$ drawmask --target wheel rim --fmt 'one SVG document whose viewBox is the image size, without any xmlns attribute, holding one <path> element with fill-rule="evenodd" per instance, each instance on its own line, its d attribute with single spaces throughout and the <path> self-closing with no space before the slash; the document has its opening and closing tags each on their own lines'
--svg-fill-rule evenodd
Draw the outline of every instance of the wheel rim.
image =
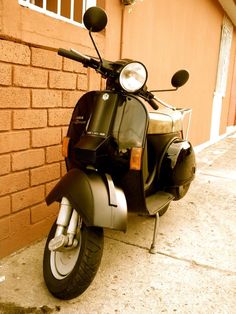
<svg viewBox="0 0 236 314">
<path fill-rule="evenodd" d="M 56 279 L 61 280 L 68 276 L 73 270 L 76 264 L 80 252 L 81 244 L 81 237 L 80 235 L 78 245 L 73 249 L 61 252 L 57 251 L 51 251 L 50 258 L 50 264 L 51 270 L 53 275 Z"/>
</svg>

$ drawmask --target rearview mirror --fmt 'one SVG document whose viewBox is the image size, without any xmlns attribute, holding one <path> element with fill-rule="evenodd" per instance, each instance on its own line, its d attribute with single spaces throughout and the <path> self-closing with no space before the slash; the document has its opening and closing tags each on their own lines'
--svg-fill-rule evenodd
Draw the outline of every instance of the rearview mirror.
<svg viewBox="0 0 236 314">
<path fill-rule="evenodd" d="M 189 74 L 188 71 L 184 70 L 180 70 L 176 72 L 173 76 L 171 80 L 171 83 L 173 87 L 178 88 L 182 86 L 187 82 L 189 78 Z"/>
<path fill-rule="evenodd" d="M 85 13 L 83 17 L 83 22 L 85 26 L 89 31 L 94 32 L 98 32 L 102 30 L 106 27 L 107 21 L 107 16 L 105 12 L 105 11 L 98 7 L 90 7 Z"/>
</svg>

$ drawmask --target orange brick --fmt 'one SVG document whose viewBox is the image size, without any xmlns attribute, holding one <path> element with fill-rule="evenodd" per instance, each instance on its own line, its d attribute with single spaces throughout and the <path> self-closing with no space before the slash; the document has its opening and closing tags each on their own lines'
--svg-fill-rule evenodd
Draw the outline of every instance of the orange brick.
<svg viewBox="0 0 236 314">
<path fill-rule="evenodd" d="M 62 146 L 60 145 L 55 145 L 57 146 L 53 146 L 46 148 L 46 162 L 49 163 L 50 163 L 63 160 L 64 159 L 62 155 Z"/>
<path fill-rule="evenodd" d="M 29 131 L 20 131 L 18 132 L 8 132 L 0 133 L 0 153 L 5 153 L 10 152 L 23 150 L 29 148 L 30 142 L 30 136 Z"/>
<path fill-rule="evenodd" d="M 30 224 L 30 210 L 28 209 L 24 210 L 23 210 L 10 216 L 10 231 L 11 235 L 19 233 L 23 233 L 23 230 L 24 228 L 29 226 Z"/>
<path fill-rule="evenodd" d="M 44 149 L 36 149 L 32 150 L 28 150 L 12 154 L 12 170 L 15 171 L 31 168 L 43 165 L 45 162 L 45 156 Z"/>
<path fill-rule="evenodd" d="M 0 242 L 0 258 L 10 254 L 20 249 L 21 248 L 25 247 L 25 246 L 30 244 L 31 240 L 31 235 L 30 231 L 31 231 L 30 225 L 26 225 L 28 226 L 21 227 L 21 229 L 14 233 L 10 233 L 9 231 L 9 236 L 1 241 Z"/>
<path fill-rule="evenodd" d="M 41 238 L 46 238 L 44 237 L 48 235 L 50 229 L 54 222 L 56 218 L 55 216 L 48 216 L 48 217 L 36 223 L 30 225 L 30 242 L 35 241 Z"/>
<path fill-rule="evenodd" d="M 38 69 L 30 67 L 18 66 L 14 66 L 13 83 L 15 86 L 26 87 L 38 87 L 45 88 L 47 87 L 48 77 L 48 71 L 43 69 Z"/>
<path fill-rule="evenodd" d="M 80 91 L 65 91 L 64 93 L 63 91 L 62 103 L 63 107 L 70 107 L 74 108 L 76 105 L 81 96 L 84 95 L 84 92 Z"/>
<path fill-rule="evenodd" d="M 29 187 L 29 172 L 27 171 L 23 171 L 25 172 L 21 172 L 13 173 L 3 176 L 0 177 L 0 195 L 4 195 L 22 190 L 23 190 Z"/>
<path fill-rule="evenodd" d="M 76 79 L 77 75 L 73 73 L 59 72 L 54 71 L 50 71 L 49 74 L 49 86 L 50 88 L 61 89 L 69 89 L 74 90 L 76 87 Z"/>
<path fill-rule="evenodd" d="M 101 88 L 101 76 L 96 73 L 95 70 L 91 69 L 89 69 L 89 73 L 88 88 L 90 90 L 100 90 Z M 79 85 L 78 85 L 79 90 L 80 89 L 82 88 L 80 88 L 79 87 Z"/>
<path fill-rule="evenodd" d="M 62 127 L 62 137 L 63 139 L 66 135 L 67 137 L 68 130 L 68 126 L 64 127 Z"/>
<path fill-rule="evenodd" d="M 78 73 L 82 73 L 87 74 L 87 68 L 84 67 L 81 63 L 65 58 L 64 57 L 63 66 L 63 70 L 65 71 Z"/>
<path fill-rule="evenodd" d="M 35 89 L 37 90 L 32 90 L 32 107 L 35 108 L 44 108 L 57 107 L 61 107 L 62 105 L 62 92 L 58 90 L 49 90 Z"/>
<path fill-rule="evenodd" d="M 46 195 L 48 195 L 50 191 L 54 188 L 59 181 L 59 179 L 56 180 L 48 183 L 46 183 Z"/>
<path fill-rule="evenodd" d="M 12 210 L 13 212 L 18 211 L 27 207 L 34 205 L 43 201 L 45 196 L 44 187 L 45 186 L 38 186 L 13 194 L 12 197 Z"/>
<path fill-rule="evenodd" d="M 17 129 L 38 128 L 47 126 L 47 113 L 46 109 L 41 109 L 43 110 L 38 109 L 35 109 L 31 110 L 14 110 L 13 113 L 13 129 Z"/>
<path fill-rule="evenodd" d="M 61 176 L 64 176 L 67 172 L 66 164 L 64 160 L 62 163 L 61 161 Z"/>
<path fill-rule="evenodd" d="M 49 126 L 53 126 L 68 125 L 70 121 L 72 113 L 72 109 L 49 109 Z"/>
<path fill-rule="evenodd" d="M 0 85 L 11 85 L 12 83 L 12 66 L 8 64 L 6 64 L 0 63 Z"/>
<path fill-rule="evenodd" d="M 0 175 L 2 175 L 6 174 L 10 172 L 10 155 L 3 155 L 1 156 L 0 157 Z"/>
<path fill-rule="evenodd" d="M 28 46 L 21 44 L 4 40 L 0 40 L 0 60 L 11 63 L 21 64 L 28 65 L 30 64 L 30 50 Z"/>
<path fill-rule="evenodd" d="M 0 131 L 9 130 L 11 127 L 11 111 L 7 110 L 1 110 L 0 113 Z"/>
<path fill-rule="evenodd" d="M 0 219 L 0 241 L 8 237 L 9 237 L 10 231 L 10 221 L 9 217 L 5 217 L 5 218 Z"/>
<path fill-rule="evenodd" d="M 10 223 L 9 229 L 10 229 L 7 237 L 1 241 L 0 242 L 0 257 L 6 256 L 7 255 L 25 246 L 31 244 L 32 240 L 36 241 L 35 240 L 39 239 L 40 235 L 36 228 L 32 228 L 30 224 L 30 211 L 29 209 L 16 213 L 11 216 L 5 218 L 9 218 L 9 225 Z M 42 226 L 42 230 L 43 228 L 45 226 Z M 44 233 L 41 233 L 41 237 L 42 235 Z"/>
<path fill-rule="evenodd" d="M 3 108 L 26 108 L 30 107 L 30 90 L 26 89 L 12 87 L 6 88 L 8 87 L 3 87 L 1 88 L 0 89 L 0 107 Z"/>
<path fill-rule="evenodd" d="M 52 69 L 56 69 L 58 70 L 62 69 L 62 58 L 58 56 L 56 52 L 48 50 L 37 48 L 31 48 L 32 54 L 32 65 L 34 66 Z"/>
<path fill-rule="evenodd" d="M 30 229 L 30 240 L 33 241 L 37 240 L 48 235 L 49 231 L 51 228 L 53 224 L 56 219 L 56 216 L 54 216 L 52 211 L 52 215 L 48 215 L 45 219 L 39 221 L 33 224 L 31 224 Z M 49 211 L 50 213 L 50 208 Z"/>
<path fill-rule="evenodd" d="M 77 89 L 80 90 L 87 91 L 88 89 L 88 80 L 86 75 L 78 74 L 77 81 Z"/>
<path fill-rule="evenodd" d="M 59 207 L 59 205 L 58 203 L 54 203 L 48 207 L 45 202 L 31 208 L 31 223 L 33 224 L 49 217 L 57 215 Z"/>
<path fill-rule="evenodd" d="M 46 129 L 33 130 L 32 133 L 32 147 L 40 147 L 53 145 L 60 144 L 61 142 L 61 129 L 59 128 L 44 128 Z"/>
<path fill-rule="evenodd" d="M 6 197 L 1 197 L 0 200 L 0 217 L 2 217 L 10 214 L 11 210 L 11 205 L 10 196 L 4 196 Z"/>
<path fill-rule="evenodd" d="M 57 164 L 52 164 L 44 166 L 34 169 L 31 170 L 31 186 L 33 186 L 52 181 L 60 177 L 60 164 L 56 163 Z"/>
</svg>

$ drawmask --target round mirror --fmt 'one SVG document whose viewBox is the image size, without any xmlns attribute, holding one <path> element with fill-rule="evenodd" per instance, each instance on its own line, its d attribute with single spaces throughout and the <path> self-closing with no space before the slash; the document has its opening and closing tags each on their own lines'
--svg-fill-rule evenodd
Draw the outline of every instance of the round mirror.
<svg viewBox="0 0 236 314">
<path fill-rule="evenodd" d="M 83 17 L 83 22 L 86 28 L 91 31 L 94 32 L 98 32 L 104 29 L 107 23 L 107 16 L 105 12 L 105 11 L 98 7 L 90 7 L 85 13 Z"/>
<path fill-rule="evenodd" d="M 182 86 L 187 82 L 189 78 L 189 74 L 188 71 L 184 70 L 180 70 L 176 72 L 173 76 L 171 80 L 171 84 L 176 88 L 178 88 Z"/>
</svg>

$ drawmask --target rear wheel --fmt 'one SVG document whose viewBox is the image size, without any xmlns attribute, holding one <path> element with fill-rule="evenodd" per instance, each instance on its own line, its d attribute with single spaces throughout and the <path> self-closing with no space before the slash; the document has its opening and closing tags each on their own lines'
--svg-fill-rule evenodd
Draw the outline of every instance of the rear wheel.
<svg viewBox="0 0 236 314">
<path fill-rule="evenodd" d="M 190 185 L 190 183 L 186 184 L 184 184 L 184 185 L 172 188 L 168 188 L 167 191 L 168 192 L 174 195 L 174 200 L 179 200 L 183 198 L 186 194 L 188 192 Z"/>
<path fill-rule="evenodd" d="M 50 251 L 48 245 L 51 239 L 54 238 L 57 225 L 55 221 L 48 236 L 44 251 L 43 268 L 44 279 L 48 289 L 54 296 L 60 299 L 72 299 L 82 294 L 89 286 L 93 280 L 98 270 L 102 257 L 104 237 L 103 232 L 103 228 L 95 227 L 88 227 L 83 224 L 77 235 L 78 245 L 73 249 L 62 251 Z"/>
</svg>

